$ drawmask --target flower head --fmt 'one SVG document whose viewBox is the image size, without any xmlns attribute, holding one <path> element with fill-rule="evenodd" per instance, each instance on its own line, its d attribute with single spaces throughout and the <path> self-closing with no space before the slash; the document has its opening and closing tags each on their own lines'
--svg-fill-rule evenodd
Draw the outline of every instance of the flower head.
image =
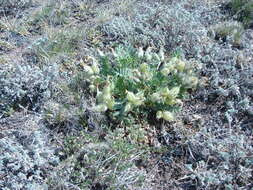
<svg viewBox="0 0 253 190">
<path fill-rule="evenodd" d="M 94 111 L 100 112 L 104 112 L 107 111 L 108 107 L 104 104 L 100 104 L 94 107 Z"/>
<path fill-rule="evenodd" d="M 105 101 L 105 103 L 109 110 L 113 110 L 115 103 L 115 101 L 113 97 L 111 97 L 111 98 Z"/>
<path fill-rule="evenodd" d="M 140 58 L 142 58 L 144 56 L 144 52 L 143 47 L 139 47 L 137 52 L 137 56 Z"/>
<path fill-rule="evenodd" d="M 144 97 L 144 93 L 142 92 L 140 92 L 136 94 L 132 93 L 134 92 L 127 91 L 127 95 L 126 97 L 129 102 L 135 106 L 139 106 L 143 104 L 145 99 Z"/>
<path fill-rule="evenodd" d="M 142 63 L 140 66 L 140 70 L 143 74 L 144 73 L 148 72 L 149 68 L 148 64 L 146 63 Z"/>
<path fill-rule="evenodd" d="M 174 114 L 172 112 L 166 111 L 159 111 L 156 113 L 156 117 L 157 119 L 161 119 L 161 118 L 167 121 L 174 121 Z"/>
<path fill-rule="evenodd" d="M 176 98 L 178 95 L 180 91 L 180 87 L 173 87 L 170 91 L 170 93 L 169 93 L 172 98 Z"/>
<path fill-rule="evenodd" d="M 88 65 L 87 64 L 83 64 L 83 68 L 86 73 L 90 76 L 94 74 L 94 72 L 92 68 Z"/>
<path fill-rule="evenodd" d="M 92 83 L 90 86 L 89 84 L 89 90 L 90 88 L 91 92 L 95 92 L 96 88 Z"/>
<path fill-rule="evenodd" d="M 169 96 L 170 96 L 170 89 L 169 91 L 168 87 L 164 88 L 160 90 L 160 95 L 165 98 Z"/>
<path fill-rule="evenodd" d="M 162 116 L 163 119 L 167 121 L 174 121 L 174 114 L 171 112 L 167 111 L 163 111 Z"/>
<path fill-rule="evenodd" d="M 181 72 L 185 69 L 185 65 L 186 65 L 184 61 L 180 60 L 178 60 L 176 64 L 176 69 Z"/>
<path fill-rule="evenodd" d="M 151 101 L 154 102 L 159 102 L 163 99 L 162 98 L 159 92 L 155 92 L 157 93 L 153 93 L 151 96 Z"/>
<path fill-rule="evenodd" d="M 95 74 L 99 74 L 100 70 L 97 63 L 95 62 L 94 61 L 91 67 L 91 68 L 94 73 Z"/>
<path fill-rule="evenodd" d="M 171 73 L 171 69 L 170 69 L 166 67 L 162 69 L 161 72 L 164 76 L 166 76 Z"/>
<path fill-rule="evenodd" d="M 159 55 L 160 61 L 164 61 L 165 58 L 164 49 L 162 46 L 159 51 Z"/>
<path fill-rule="evenodd" d="M 158 111 L 156 114 L 156 118 L 159 119 L 161 119 L 163 115 L 162 111 Z"/>
</svg>

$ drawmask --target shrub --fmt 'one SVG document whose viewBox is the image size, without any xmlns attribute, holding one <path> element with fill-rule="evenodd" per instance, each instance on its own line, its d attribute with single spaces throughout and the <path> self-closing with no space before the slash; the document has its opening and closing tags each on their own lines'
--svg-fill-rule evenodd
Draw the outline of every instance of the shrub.
<svg viewBox="0 0 253 190">
<path fill-rule="evenodd" d="M 0 97 L 1 101 L 0 108 L 0 118 L 4 116 L 8 113 L 8 110 L 15 109 L 13 110 L 20 108 L 20 106 L 26 107 L 31 110 L 37 110 L 42 100 L 50 94 L 49 88 L 57 74 L 58 71 L 56 67 L 50 67 L 43 69 L 36 67 L 28 65 L 16 65 L 12 67 L 10 66 L 6 69 L 0 70 Z"/>
<path fill-rule="evenodd" d="M 5 15 L 11 15 L 17 13 L 18 11 L 22 11 L 23 9 L 28 8 L 28 7 L 33 5 L 33 0 L 0 0 L 0 16 Z"/>
<path fill-rule="evenodd" d="M 202 16 L 208 10 L 201 10 L 203 6 L 195 5 L 198 3 L 191 1 L 180 1 L 173 4 L 168 3 L 166 4 L 159 2 L 150 3 L 144 2 L 136 2 L 134 7 L 131 10 L 130 17 L 126 17 L 125 15 L 120 15 L 109 20 L 101 25 L 101 31 L 107 36 L 114 41 L 116 39 L 123 42 L 127 41 L 133 44 L 140 44 L 144 45 L 152 43 L 158 47 L 164 45 L 165 45 L 167 51 L 173 51 L 177 49 L 182 49 L 187 56 L 198 57 L 203 49 L 203 43 L 201 43 L 206 37 L 207 31 L 201 21 L 203 20 Z M 195 7 L 192 9 L 187 11 L 187 7 Z"/>
<path fill-rule="evenodd" d="M 79 29 L 74 30 L 73 27 L 70 31 L 70 29 L 66 29 L 57 31 L 52 30 L 52 31 L 48 30 L 47 36 L 42 37 L 35 41 L 30 47 L 35 54 L 40 58 L 44 59 L 48 59 L 58 55 L 60 54 L 69 55 L 73 53 L 78 49 L 80 40 L 82 37 L 82 31 L 81 33 Z"/>
<path fill-rule="evenodd" d="M 252 26 L 253 22 L 253 1 L 251 0 L 231 0 L 233 1 L 229 2 L 228 6 L 231 10 L 232 14 L 247 27 L 248 27 Z"/>
<path fill-rule="evenodd" d="M 135 166 L 135 162 L 139 159 L 144 159 L 143 154 L 147 151 L 139 146 L 128 142 L 122 138 L 122 133 L 114 131 L 115 132 L 107 134 L 105 142 L 101 142 L 97 136 L 92 135 L 82 132 L 77 136 L 69 136 L 66 140 L 64 144 L 65 149 L 62 153 L 66 155 L 68 158 L 62 162 L 60 166 L 56 168 L 54 173 L 48 178 L 48 184 L 51 189 L 58 189 L 61 187 L 64 189 L 73 186 L 83 189 L 91 189 L 95 188 L 102 189 L 128 189 L 131 187 L 138 187 L 145 178 L 146 173 Z"/>
<path fill-rule="evenodd" d="M 163 50 L 161 48 L 158 54 L 152 52 L 150 47 L 144 52 L 142 48 L 137 51 L 130 47 L 125 47 L 119 46 L 113 53 L 114 57 L 102 56 L 99 63 L 94 58 L 90 57 L 91 63 L 90 65 L 84 63 L 83 65 L 86 77 L 86 81 L 89 85 L 90 91 L 96 94 L 97 104 L 94 109 L 96 111 L 109 113 L 110 117 L 119 121 L 131 115 L 135 117 L 147 118 L 155 114 L 157 119 L 163 119 L 169 121 L 174 121 L 174 112 L 180 107 L 181 101 L 185 96 L 188 89 L 196 87 L 198 79 L 194 74 L 190 63 L 182 60 L 178 57 L 164 58 Z"/>
<path fill-rule="evenodd" d="M 238 22 L 232 22 L 226 21 L 228 22 L 222 22 L 224 23 L 217 24 L 214 26 L 212 28 L 216 34 L 216 37 L 214 38 L 219 39 L 225 41 L 229 41 L 234 45 L 240 45 L 241 41 L 241 37 L 244 30 L 242 24 Z"/>
<path fill-rule="evenodd" d="M 194 163 L 186 165 L 190 172 L 189 176 L 199 182 L 200 188 L 204 187 L 208 189 L 220 188 L 231 189 L 247 189 L 251 187 L 252 183 L 252 170 L 253 162 L 251 154 L 252 150 L 252 146 L 250 144 L 250 139 L 244 135 L 238 133 L 234 131 L 229 131 L 225 129 L 220 128 L 215 131 L 211 132 L 204 128 L 201 131 L 189 138 L 189 144 L 193 151 L 197 151 L 204 159 L 198 160 L 196 159 Z"/>
<path fill-rule="evenodd" d="M 27 19 L 27 24 L 30 25 L 30 30 L 35 33 L 42 32 L 42 29 L 45 28 L 45 25 L 52 26 L 54 26 L 66 24 L 68 23 L 68 19 L 70 10 L 68 10 L 64 3 L 60 2 L 50 2 L 44 6 L 38 11 L 36 12 L 31 16 Z"/>
</svg>

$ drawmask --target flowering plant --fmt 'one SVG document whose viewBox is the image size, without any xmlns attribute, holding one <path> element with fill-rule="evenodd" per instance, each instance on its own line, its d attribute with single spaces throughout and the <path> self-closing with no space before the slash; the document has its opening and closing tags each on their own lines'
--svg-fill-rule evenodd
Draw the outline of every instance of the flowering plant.
<svg viewBox="0 0 253 190">
<path fill-rule="evenodd" d="M 113 116 L 117 118 L 131 114 L 146 115 L 155 113 L 157 119 L 163 119 L 167 121 L 174 121 L 174 113 L 182 104 L 182 100 L 186 94 L 187 89 L 196 87 L 197 83 L 197 79 L 193 73 L 190 64 L 177 57 L 168 58 L 164 57 L 164 54 L 161 49 L 158 54 L 154 53 L 149 50 L 143 53 L 131 48 L 120 47 L 114 51 L 111 59 L 104 54 L 100 58 L 99 65 L 93 57 L 93 63 L 90 65 L 85 65 L 85 72 L 87 72 L 87 79 L 90 84 L 90 89 L 96 96 L 97 103 L 93 110 L 100 112 L 108 112 L 113 113 Z"/>
</svg>

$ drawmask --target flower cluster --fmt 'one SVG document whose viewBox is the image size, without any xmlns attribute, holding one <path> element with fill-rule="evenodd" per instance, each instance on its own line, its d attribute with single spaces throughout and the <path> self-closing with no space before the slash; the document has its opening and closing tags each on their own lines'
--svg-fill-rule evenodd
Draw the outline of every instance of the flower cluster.
<svg viewBox="0 0 253 190">
<path fill-rule="evenodd" d="M 143 91 L 141 91 L 135 94 L 132 92 L 127 91 L 127 93 L 126 97 L 128 102 L 127 103 L 125 108 L 125 112 L 128 112 L 132 110 L 132 108 L 139 106 L 144 104 L 145 99 Z"/>
<path fill-rule="evenodd" d="M 163 69 L 162 68 L 161 72 L 163 75 L 167 75 L 171 73 L 172 72 L 183 72 L 185 68 L 186 64 L 185 62 L 181 60 L 176 57 L 174 57 L 167 63 L 165 63 Z"/>
<path fill-rule="evenodd" d="M 156 115 L 157 119 L 161 119 L 161 118 L 167 121 L 173 121 L 174 119 L 174 114 L 172 112 L 166 111 L 158 111 Z"/>
<path fill-rule="evenodd" d="M 88 76 L 96 75 L 99 74 L 100 70 L 98 66 L 97 60 L 96 59 L 92 57 L 88 57 L 87 60 L 88 61 L 92 62 L 91 63 L 91 65 L 89 65 L 85 63 L 84 62 L 82 59 L 80 64 L 82 65 L 84 72 L 86 72 Z"/>
<path fill-rule="evenodd" d="M 107 111 L 108 109 L 112 111 L 115 104 L 115 100 L 113 94 L 112 96 L 112 92 L 114 88 L 114 84 L 110 82 L 109 81 L 103 89 L 101 93 L 97 87 L 97 100 L 98 104 L 95 108 L 96 111 L 103 112 Z"/>
</svg>

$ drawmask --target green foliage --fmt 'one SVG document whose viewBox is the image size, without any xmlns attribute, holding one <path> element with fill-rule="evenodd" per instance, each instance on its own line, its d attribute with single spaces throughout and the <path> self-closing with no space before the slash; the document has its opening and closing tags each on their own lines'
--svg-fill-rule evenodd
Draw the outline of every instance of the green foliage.
<svg viewBox="0 0 253 190">
<path fill-rule="evenodd" d="M 97 101 L 97 105 L 94 109 L 101 112 L 106 112 L 114 119 L 120 121 L 130 115 L 137 117 L 142 117 L 146 118 L 151 115 L 156 113 L 157 120 L 161 118 L 170 121 L 174 120 L 174 112 L 179 108 L 182 103 L 182 99 L 186 96 L 187 89 L 196 87 L 197 83 L 197 79 L 194 75 L 190 65 L 187 63 L 176 57 L 164 60 L 164 54 L 162 48 L 158 54 L 151 52 L 151 48 L 148 48 L 145 53 L 141 48 L 137 51 L 130 47 L 125 47 L 119 46 L 113 54 L 113 58 L 109 58 L 109 56 L 102 56 L 99 63 L 93 58 L 92 65 L 84 65 L 87 80 L 90 84 L 90 90 L 96 94 Z"/>
<path fill-rule="evenodd" d="M 232 14 L 237 16 L 238 20 L 242 22 L 246 27 L 248 27 L 253 24 L 252 22 L 253 20 L 253 1 L 251 0 L 232 0 L 229 4 L 230 9 L 231 7 Z"/>
</svg>

